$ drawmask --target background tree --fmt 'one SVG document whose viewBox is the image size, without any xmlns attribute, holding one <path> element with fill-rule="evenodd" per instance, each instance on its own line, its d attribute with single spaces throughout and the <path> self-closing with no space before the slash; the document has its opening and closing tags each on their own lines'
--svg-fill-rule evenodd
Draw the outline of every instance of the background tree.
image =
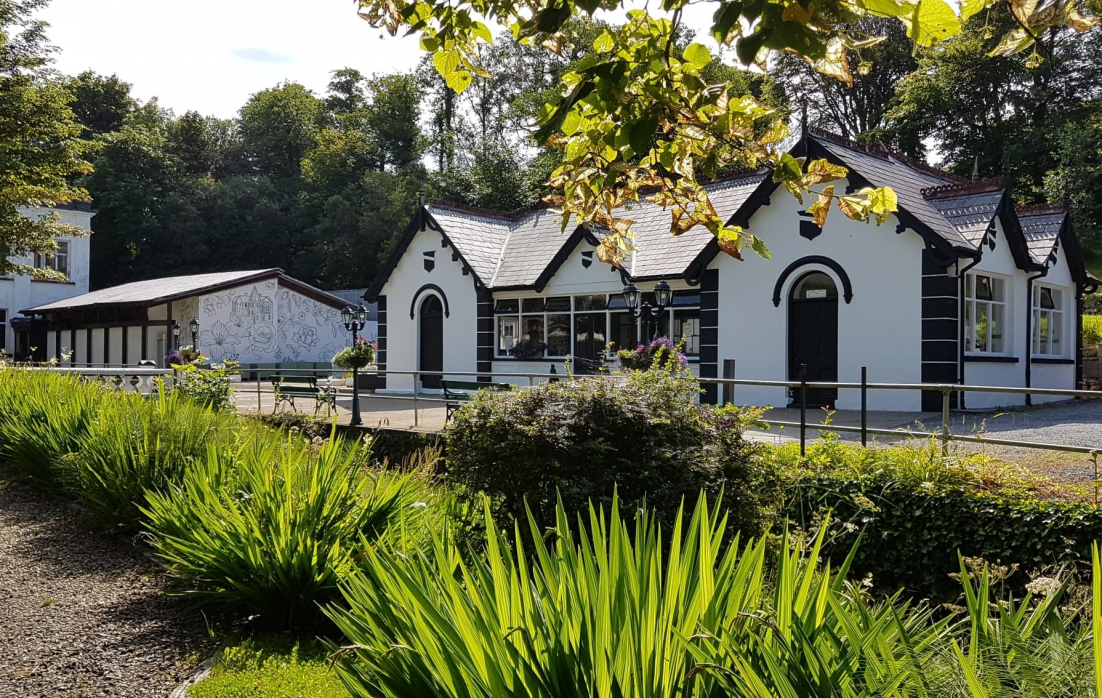
<svg viewBox="0 0 1102 698">
<path fill-rule="evenodd" d="M 56 248 L 53 238 L 58 235 L 79 235 L 83 232 L 78 228 L 60 223 L 56 214 L 33 221 L 20 215 L 20 207 L 49 206 L 70 201 L 87 199 L 87 192 L 71 183 L 73 177 L 91 169 L 85 158 L 92 145 L 81 138 L 82 126 L 75 118 L 70 105 L 71 95 L 48 68 L 50 49 L 45 40 L 45 24 L 31 17 L 46 4 L 44 0 L 0 0 L 0 274 L 27 273 L 48 277 L 54 273 L 13 262 L 13 258 L 52 254 Z"/>
<path fill-rule="evenodd" d="M 85 71 L 65 81 L 65 85 L 72 95 L 71 107 L 77 120 L 87 129 L 87 135 L 99 135 L 119 130 L 127 116 L 138 107 L 137 101 L 130 95 L 131 85 L 120 80 L 116 75 L 102 76 L 90 71 Z"/>
<path fill-rule="evenodd" d="M 874 140 L 882 140 L 888 113 L 893 101 L 897 83 L 916 69 L 917 64 L 912 54 L 912 46 L 905 29 L 898 21 L 875 17 L 864 17 L 855 24 L 855 29 L 868 35 L 885 37 L 882 42 L 862 49 L 846 48 L 846 58 L 852 74 L 852 85 L 817 71 L 799 56 L 780 52 L 773 61 L 772 76 L 801 102 L 806 101 L 810 123 L 851 138 Z"/>
</svg>

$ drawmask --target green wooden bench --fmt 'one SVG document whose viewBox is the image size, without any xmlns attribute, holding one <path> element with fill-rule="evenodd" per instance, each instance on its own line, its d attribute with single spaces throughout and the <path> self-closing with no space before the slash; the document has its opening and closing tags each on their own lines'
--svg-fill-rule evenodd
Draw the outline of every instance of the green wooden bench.
<svg viewBox="0 0 1102 698">
<path fill-rule="evenodd" d="M 513 385 L 506 383 L 496 383 L 469 381 L 442 380 L 440 383 L 446 403 L 446 422 L 451 420 L 455 411 L 459 409 L 463 403 L 472 399 L 472 393 L 482 389 L 499 390 L 503 391 L 512 389 Z"/>
<path fill-rule="evenodd" d="M 322 405 L 326 405 L 328 417 L 336 408 L 336 391 L 332 388 L 322 388 L 318 386 L 317 376 L 285 376 L 276 374 L 271 376 L 275 397 L 275 404 L 273 408 L 273 414 L 278 411 L 280 404 L 289 404 L 293 411 L 297 411 L 295 402 L 296 398 L 312 399 L 315 405 L 313 413 L 316 417 Z"/>
</svg>

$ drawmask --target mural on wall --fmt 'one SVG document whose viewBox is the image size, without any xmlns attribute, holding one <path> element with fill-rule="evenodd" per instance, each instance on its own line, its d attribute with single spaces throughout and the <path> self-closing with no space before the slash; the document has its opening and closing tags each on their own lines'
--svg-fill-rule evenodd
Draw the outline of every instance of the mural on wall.
<svg viewBox="0 0 1102 698">
<path fill-rule="evenodd" d="M 233 360 L 249 363 L 300 362 L 328 362 L 337 351 L 347 344 L 346 332 L 341 321 L 339 310 L 278 286 L 275 279 L 206 296 L 201 299 L 198 316 L 201 326 L 199 349 L 214 361 Z"/>
</svg>

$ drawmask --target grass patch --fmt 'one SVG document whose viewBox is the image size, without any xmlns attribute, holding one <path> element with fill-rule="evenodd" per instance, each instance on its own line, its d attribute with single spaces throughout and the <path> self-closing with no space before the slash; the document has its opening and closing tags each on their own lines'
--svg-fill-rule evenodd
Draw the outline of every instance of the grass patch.
<svg viewBox="0 0 1102 698">
<path fill-rule="evenodd" d="M 1102 315 L 1082 315 L 1083 337 L 1083 346 L 1089 346 L 1102 344 Z"/>
<path fill-rule="evenodd" d="M 287 637 L 270 637 L 245 642 L 227 647 L 208 678 L 189 689 L 187 694 L 188 698 L 347 698 L 349 694 L 343 687 L 337 675 L 331 671 L 326 649 L 316 641 L 301 642 Z"/>
</svg>

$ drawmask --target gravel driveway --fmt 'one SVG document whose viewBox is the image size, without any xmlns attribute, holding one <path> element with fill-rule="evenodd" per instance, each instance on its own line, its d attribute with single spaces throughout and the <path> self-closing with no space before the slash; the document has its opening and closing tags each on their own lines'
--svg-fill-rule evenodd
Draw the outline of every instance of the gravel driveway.
<svg viewBox="0 0 1102 698">
<path fill-rule="evenodd" d="M 1102 448 L 1102 400 L 1070 401 L 1029 408 L 1019 408 L 991 413 L 956 415 L 951 429 L 957 433 L 968 433 L 971 429 L 993 437 L 1016 440 Z"/>
<path fill-rule="evenodd" d="M 163 697 L 185 677 L 186 671 L 211 649 L 201 616 L 176 600 L 162 594 L 162 584 L 151 561 L 138 548 L 121 539 L 87 528 L 78 512 L 61 501 L 50 499 L 26 486 L 0 480 L 0 696 L 16 698 L 67 696 L 86 698 L 117 697 Z"/>
</svg>

